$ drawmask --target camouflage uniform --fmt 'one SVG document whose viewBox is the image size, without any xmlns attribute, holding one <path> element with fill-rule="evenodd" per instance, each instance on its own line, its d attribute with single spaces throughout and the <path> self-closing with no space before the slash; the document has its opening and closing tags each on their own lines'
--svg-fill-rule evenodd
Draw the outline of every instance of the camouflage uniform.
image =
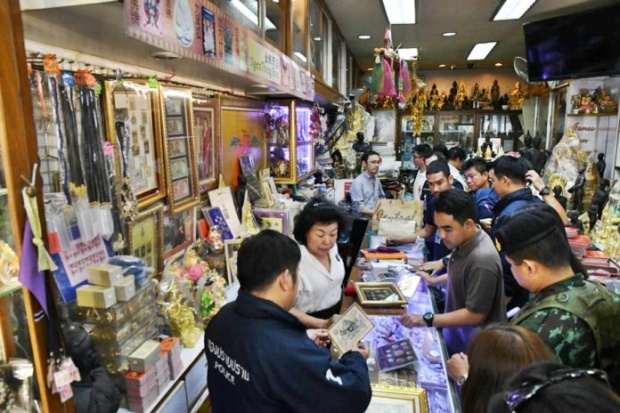
<svg viewBox="0 0 620 413">
<path fill-rule="evenodd" d="M 600 364 L 602 355 L 597 353 L 597 342 L 593 330 L 587 320 L 566 309 L 554 307 L 552 302 L 547 306 L 531 311 L 535 306 L 551 296 L 562 297 L 563 293 L 581 287 L 591 281 L 585 281 L 583 275 L 579 274 L 549 286 L 536 294 L 522 309 L 513 320 L 513 324 L 520 325 L 538 334 L 549 346 L 563 364 L 576 368 L 605 367 Z M 606 304 L 616 308 L 616 314 L 620 309 L 620 297 L 610 293 L 605 295 L 606 299 L 614 302 Z M 602 352 L 608 354 L 610 343 L 599 343 Z M 618 338 L 617 328 L 610 333 L 605 334 L 606 339 L 610 335 L 615 335 L 616 346 Z M 570 308 L 571 303 L 563 303 Z"/>
</svg>

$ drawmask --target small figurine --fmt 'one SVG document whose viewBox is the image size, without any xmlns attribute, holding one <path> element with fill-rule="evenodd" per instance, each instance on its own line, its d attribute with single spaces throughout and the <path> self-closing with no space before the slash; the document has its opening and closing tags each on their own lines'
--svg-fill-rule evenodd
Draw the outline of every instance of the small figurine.
<svg viewBox="0 0 620 413">
<path fill-rule="evenodd" d="M 583 206 L 584 188 L 586 181 L 585 176 L 585 172 L 586 168 L 581 168 L 578 173 L 578 175 L 572 187 L 568 189 L 568 192 L 572 194 L 572 209 L 580 212 Z"/>
<path fill-rule="evenodd" d="M 605 155 L 604 153 L 599 153 L 597 156 L 598 160 L 596 164 L 596 169 L 598 173 L 600 178 L 603 178 L 604 174 L 606 168 Z"/>
<path fill-rule="evenodd" d="M 566 197 L 562 195 L 563 189 L 560 185 L 555 185 L 553 189 L 554 196 L 556 199 L 564 209 L 565 211 L 567 207 L 567 199 Z"/>
<path fill-rule="evenodd" d="M 485 160 L 491 160 L 495 155 L 494 151 L 493 153 L 492 142 L 489 140 L 491 139 L 490 135 L 486 135 L 485 138 L 485 142 L 480 146 L 481 151 L 484 155 Z"/>
<path fill-rule="evenodd" d="M 599 186 L 595 192 L 592 199 L 591 204 L 595 204 L 599 207 L 596 211 L 597 216 L 600 220 L 603 210 L 609 198 L 609 194 L 607 190 L 611 182 L 607 179 L 602 179 L 599 184 Z"/>
<path fill-rule="evenodd" d="M 519 154 L 523 157 L 531 161 L 532 161 L 531 156 L 532 141 L 532 137 L 530 134 L 529 129 L 524 137 L 524 144 L 525 146 L 519 150 Z"/>
<path fill-rule="evenodd" d="M 530 150 L 531 155 L 530 160 L 533 166 L 535 171 L 540 174 L 544 168 L 547 160 L 547 155 L 544 151 L 539 148 L 542 142 L 542 138 L 538 132 L 532 141 L 533 146 Z"/>
<path fill-rule="evenodd" d="M 495 79 L 491 88 L 490 97 L 491 95 L 491 102 L 494 107 L 496 107 L 499 105 L 500 95 L 500 87 L 499 87 L 497 79 Z"/>
<path fill-rule="evenodd" d="M 579 218 L 579 212 L 575 210 L 570 210 L 567 212 L 567 216 L 569 220 L 569 227 L 576 228 L 580 234 L 583 234 L 584 229 L 583 224 Z"/>
</svg>

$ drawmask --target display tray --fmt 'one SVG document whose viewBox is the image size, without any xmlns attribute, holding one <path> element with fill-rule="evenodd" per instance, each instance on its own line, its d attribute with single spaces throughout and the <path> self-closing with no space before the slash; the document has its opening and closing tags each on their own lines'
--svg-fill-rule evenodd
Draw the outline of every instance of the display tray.
<svg viewBox="0 0 620 413">
<path fill-rule="evenodd" d="M 356 282 L 354 285 L 358 300 L 363 307 L 402 307 L 407 305 L 407 300 L 394 282 Z"/>
</svg>

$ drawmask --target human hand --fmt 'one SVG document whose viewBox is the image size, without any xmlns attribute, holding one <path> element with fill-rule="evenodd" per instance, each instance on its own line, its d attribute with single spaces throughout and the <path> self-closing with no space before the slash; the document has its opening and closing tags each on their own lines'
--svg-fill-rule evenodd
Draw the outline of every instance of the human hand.
<svg viewBox="0 0 620 413">
<path fill-rule="evenodd" d="M 490 231 L 492 226 L 492 218 L 485 218 L 479 220 L 481 227 L 486 231 Z"/>
<path fill-rule="evenodd" d="M 352 349 L 351 351 L 355 351 L 360 353 L 364 358 L 364 359 L 368 359 L 370 352 L 369 348 L 365 346 L 362 342 L 358 342 L 357 344 L 357 348 L 356 349 Z"/>
<path fill-rule="evenodd" d="M 431 261 L 423 263 L 420 267 L 420 270 L 433 274 L 444 269 L 444 267 L 443 260 L 438 260 L 436 261 Z"/>
<path fill-rule="evenodd" d="M 386 244 L 389 245 L 397 245 L 402 244 L 402 241 L 400 237 L 396 236 L 388 236 L 386 239 Z"/>
<path fill-rule="evenodd" d="M 439 278 L 437 278 L 427 272 L 422 271 L 418 271 L 417 270 L 416 275 L 420 276 L 426 283 L 427 285 L 431 286 L 435 286 L 441 283 Z"/>
<path fill-rule="evenodd" d="M 450 378 L 455 381 L 459 379 L 460 377 L 467 376 L 469 371 L 469 367 L 468 358 L 466 354 L 462 353 L 456 353 L 446 362 L 447 372 Z"/>
<path fill-rule="evenodd" d="M 327 329 L 341 318 L 341 315 L 339 314 L 334 314 L 328 319 L 324 320 L 323 327 L 321 328 Z"/>
<path fill-rule="evenodd" d="M 400 323 L 406 327 L 422 327 L 426 326 L 426 322 L 423 319 L 421 315 L 410 314 L 406 314 L 400 317 Z"/>
<path fill-rule="evenodd" d="M 545 185 L 543 180 L 537 172 L 533 170 L 529 170 L 525 175 L 526 180 L 531 182 L 531 183 L 537 191 L 540 191 Z"/>
<path fill-rule="evenodd" d="M 330 342 L 327 330 L 323 329 L 307 329 L 306 332 L 307 335 L 317 346 L 325 348 Z"/>
</svg>

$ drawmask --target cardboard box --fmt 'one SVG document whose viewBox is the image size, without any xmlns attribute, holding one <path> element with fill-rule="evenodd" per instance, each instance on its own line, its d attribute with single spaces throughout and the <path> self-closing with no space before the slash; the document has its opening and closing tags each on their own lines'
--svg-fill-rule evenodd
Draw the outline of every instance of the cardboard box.
<svg viewBox="0 0 620 413">
<path fill-rule="evenodd" d="M 131 371 L 135 371 L 144 372 L 150 367 L 154 365 L 158 359 L 160 354 L 160 343 L 153 340 L 147 340 L 141 345 L 130 355 L 128 359 Z"/>
<path fill-rule="evenodd" d="M 125 276 L 122 282 L 114 287 L 116 292 L 117 301 L 128 301 L 134 296 L 136 292 L 136 288 L 133 275 Z"/>
<path fill-rule="evenodd" d="M 90 284 L 106 287 L 112 287 L 121 283 L 124 281 L 123 271 L 122 267 L 108 264 L 91 265 L 87 268 L 88 274 L 88 280 Z"/>
<path fill-rule="evenodd" d="M 105 287 L 93 285 L 86 285 L 81 287 L 77 288 L 76 292 L 77 296 L 77 305 L 83 307 L 99 308 L 106 309 L 117 303 L 116 298 L 115 289 L 112 287 Z"/>
</svg>

